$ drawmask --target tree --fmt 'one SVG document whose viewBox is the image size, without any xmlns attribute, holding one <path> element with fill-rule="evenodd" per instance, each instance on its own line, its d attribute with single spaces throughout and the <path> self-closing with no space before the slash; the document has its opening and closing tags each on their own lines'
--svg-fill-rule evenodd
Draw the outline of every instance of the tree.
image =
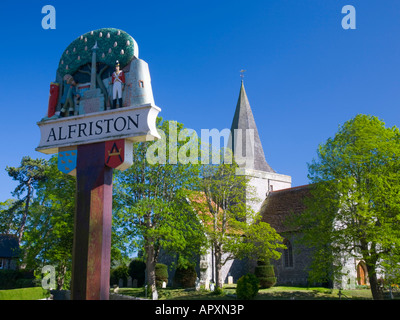
<svg viewBox="0 0 400 320">
<path fill-rule="evenodd" d="M 6 167 L 6 170 L 9 176 L 14 180 L 19 182 L 18 186 L 15 189 L 12 194 L 18 198 L 19 200 L 24 202 L 24 210 L 20 213 L 21 215 L 17 232 L 18 236 L 19 245 L 21 245 L 22 239 L 24 233 L 28 215 L 29 213 L 29 207 L 33 198 L 34 194 L 34 190 L 40 181 L 44 180 L 46 176 L 45 172 L 47 165 L 46 161 L 42 159 L 32 159 L 28 156 L 22 157 L 21 163 L 19 167 Z"/>
<path fill-rule="evenodd" d="M 340 127 L 334 138 L 329 138 L 325 144 L 319 146 L 316 159 L 309 166 L 309 178 L 312 183 L 311 197 L 306 201 L 307 209 L 303 214 L 292 221 L 304 232 L 303 241 L 309 246 L 313 247 L 315 252 L 311 275 L 316 279 L 326 279 L 339 274 L 344 262 L 343 257 L 353 257 L 366 263 L 373 299 L 383 299 L 378 280 L 378 270 L 383 269 L 390 273 L 390 266 L 398 269 L 400 260 L 400 204 L 398 200 L 400 189 L 400 133 L 397 127 L 386 128 L 384 123 L 374 116 L 358 115 Z"/>
<path fill-rule="evenodd" d="M 281 256 L 277 249 L 286 247 L 280 243 L 282 239 L 270 225 L 262 221 L 259 213 L 253 212 L 250 206 L 251 202 L 256 200 L 253 195 L 254 191 L 249 185 L 249 178 L 243 175 L 237 175 L 237 164 L 220 164 L 203 166 L 203 172 L 200 187 L 201 192 L 194 192 L 191 197 L 193 205 L 202 220 L 206 234 L 212 246 L 215 258 L 216 274 L 216 286 L 222 288 L 223 283 L 222 274 L 222 267 L 226 262 L 235 258 L 241 259 L 248 258 L 266 261 L 271 258 L 277 259 Z"/>
<path fill-rule="evenodd" d="M 188 139 L 181 141 L 174 141 L 170 123 L 159 118 L 158 127 L 162 139 L 158 141 L 134 144 L 133 159 L 134 164 L 130 169 L 115 174 L 115 189 L 114 204 L 115 212 L 113 225 L 115 233 L 121 242 L 132 249 L 142 246 L 145 252 L 146 262 L 147 281 L 154 298 L 157 296 L 155 271 L 158 255 L 161 249 L 171 253 L 178 252 L 180 261 L 189 261 L 192 255 L 198 253 L 203 243 L 204 235 L 201 231 L 201 227 L 197 217 L 187 201 L 188 191 L 195 187 L 198 176 L 198 168 L 196 164 L 170 161 L 169 154 L 177 151 L 179 147 L 184 146 Z M 151 151 L 160 158 L 169 161 L 149 162 L 148 160 Z M 175 122 L 177 133 L 183 130 L 183 125 Z"/>
<path fill-rule="evenodd" d="M 0 202 L 0 234 L 11 234 L 18 235 L 20 229 L 21 223 L 21 218 L 24 214 L 24 202 L 21 200 L 13 199 L 9 199 L 4 202 Z"/>
<path fill-rule="evenodd" d="M 69 284 L 67 280 L 70 278 L 70 274 L 72 259 L 72 250 L 74 223 L 75 203 L 75 177 L 59 172 L 57 164 L 58 159 L 56 155 L 49 160 L 44 173 L 46 178 L 38 183 L 36 190 L 36 196 L 32 204 L 31 218 L 24 237 L 25 262 L 27 267 L 39 269 L 45 265 L 53 265 L 56 269 L 57 285 L 56 289 L 69 288 Z"/>
</svg>

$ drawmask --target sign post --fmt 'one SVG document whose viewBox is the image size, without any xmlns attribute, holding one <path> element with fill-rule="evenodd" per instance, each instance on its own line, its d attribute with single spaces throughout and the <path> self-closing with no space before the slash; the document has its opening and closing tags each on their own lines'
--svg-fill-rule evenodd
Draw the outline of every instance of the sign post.
<svg viewBox="0 0 400 320">
<path fill-rule="evenodd" d="M 60 171 L 76 177 L 76 204 L 74 224 L 74 237 L 72 257 L 72 270 L 71 299 L 76 300 L 109 300 L 112 209 L 112 186 L 113 170 L 125 170 L 132 165 L 133 143 L 159 139 L 156 124 L 157 115 L 161 110 L 154 103 L 148 67 L 146 63 L 138 58 L 138 47 L 134 39 L 126 33 L 117 29 L 107 28 L 89 32 L 79 37 L 69 45 L 62 55 L 56 75 L 56 82 L 52 82 L 47 116 L 38 122 L 41 134 L 40 142 L 36 150 L 48 154 L 58 154 L 58 166 Z M 108 93 L 113 92 L 112 98 Z M 115 66 L 115 71 L 110 75 Z"/>
<path fill-rule="evenodd" d="M 112 213 L 112 183 L 113 169 L 104 165 L 105 142 L 91 144 L 78 146 L 77 177 L 76 207 L 73 252 L 72 278 L 71 289 L 71 297 L 75 300 L 107 300 L 109 292 L 110 270 L 111 231 Z"/>
</svg>

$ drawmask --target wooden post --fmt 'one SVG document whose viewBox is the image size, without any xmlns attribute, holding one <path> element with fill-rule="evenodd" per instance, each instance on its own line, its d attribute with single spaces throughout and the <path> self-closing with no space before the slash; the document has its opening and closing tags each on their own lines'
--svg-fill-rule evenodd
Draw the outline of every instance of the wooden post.
<svg viewBox="0 0 400 320">
<path fill-rule="evenodd" d="M 71 300 L 109 300 L 110 262 L 111 236 L 112 210 L 112 185 L 113 169 L 105 166 L 104 156 L 105 152 L 105 142 L 101 142 L 84 145 L 78 145 L 78 155 L 76 173 L 77 184 L 76 193 L 76 205 L 74 235 L 72 269 Z"/>
</svg>

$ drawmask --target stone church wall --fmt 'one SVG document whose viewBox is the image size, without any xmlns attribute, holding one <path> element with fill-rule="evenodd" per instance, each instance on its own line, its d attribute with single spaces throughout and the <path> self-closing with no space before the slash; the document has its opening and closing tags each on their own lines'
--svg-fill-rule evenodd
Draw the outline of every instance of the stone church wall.
<svg viewBox="0 0 400 320">
<path fill-rule="evenodd" d="M 271 260 L 271 263 L 274 265 L 275 275 L 277 278 L 277 285 L 307 286 L 309 277 L 308 272 L 308 268 L 311 262 L 312 250 L 301 245 L 296 242 L 296 235 L 291 235 L 288 239 L 292 245 L 293 262 L 293 266 L 285 266 L 285 259 L 283 253 L 279 260 Z"/>
</svg>

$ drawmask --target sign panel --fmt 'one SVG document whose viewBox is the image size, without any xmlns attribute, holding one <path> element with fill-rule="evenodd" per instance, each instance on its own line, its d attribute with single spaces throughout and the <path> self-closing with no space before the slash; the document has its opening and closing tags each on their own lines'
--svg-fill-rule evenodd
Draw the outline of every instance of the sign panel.
<svg viewBox="0 0 400 320">
<path fill-rule="evenodd" d="M 60 148 L 60 150 L 58 154 L 58 168 L 61 172 L 75 176 L 76 175 L 77 155 L 77 151 L 76 147 L 66 147 L 64 148 Z"/>
<path fill-rule="evenodd" d="M 48 154 L 58 153 L 60 147 L 74 146 L 84 144 L 108 141 L 118 139 L 127 139 L 133 142 L 149 141 L 160 138 L 156 128 L 156 119 L 160 109 L 157 107 L 150 104 L 139 107 L 131 107 L 92 113 L 73 117 L 66 117 L 53 120 L 38 122 L 41 133 L 41 139 L 39 145 L 35 150 Z"/>
<path fill-rule="evenodd" d="M 117 169 L 123 171 L 130 167 L 133 163 L 133 142 L 126 139 L 118 139 L 120 140 L 107 141 L 105 144 L 105 164 L 109 167 Z"/>
<path fill-rule="evenodd" d="M 75 39 L 65 50 L 60 59 L 56 74 L 55 80 L 51 83 L 48 110 L 43 119 L 37 123 L 40 129 L 41 135 L 40 143 L 36 150 L 48 154 L 58 153 L 61 148 L 124 139 L 134 142 L 148 141 L 160 138 L 156 129 L 157 114 L 161 111 L 155 104 L 152 90 L 150 74 L 147 63 L 143 60 L 139 59 L 137 43 L 130 35 L 121 30 L 113 28 L 103 28 L 88 32 Z"/>
</svg>

